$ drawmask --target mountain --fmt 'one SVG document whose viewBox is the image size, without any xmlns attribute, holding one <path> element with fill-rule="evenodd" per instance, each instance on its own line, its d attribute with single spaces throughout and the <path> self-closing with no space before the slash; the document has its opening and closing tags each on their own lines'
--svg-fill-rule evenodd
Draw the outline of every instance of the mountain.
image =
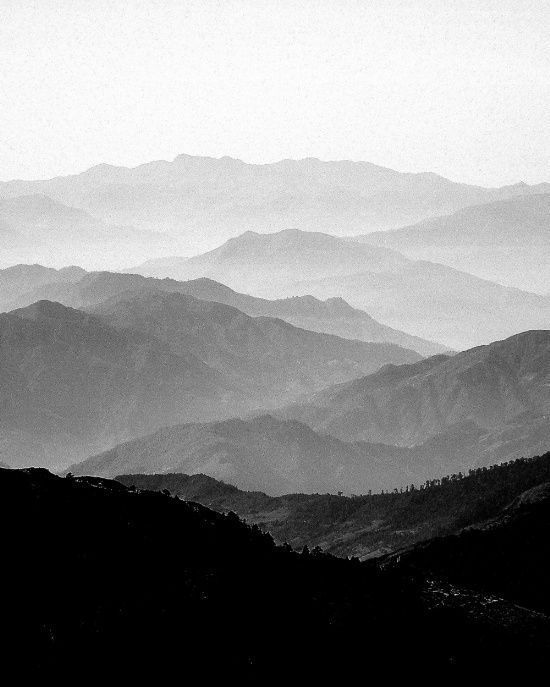
<svg viewBox="0 0 550 687">
<path fill-rule="evenodd" d="M 112 225 L 94 217 L 81 209 L 70 207 L 45 195 L 36 194 L 5 198 L 0 198 L 0 246 L 3 261 L 10 263 L 29 262 L 40 262 L 59 267 L 76 262 L 89 269 L 123 267 L 133 260 L 144 259 L 145 256 L 169 254 L 178 250 L 179 244 L 175 239 L 129 226 Z"/>
<path fill-rule="evenodd" d="M 268 415 L 248 420 L 235 419 L 214 423 L 181 425 L 162 429 L 149 436 L 130 441 L 70 467 L 70 472 L 76 475 L 92 475 L 111 477 L 125 473 L 185 472 L 193 474 L 202 473 L 227 481 L 243 489 L 262 490 L 272 494 L 282 494 L 290 492 L 328 492 L 376 489 L 389 484 L 407 483 L 411 479 L 407 473 L 407 452 L 390 446 L 354 445 L 315 432 L 302 423 L 280 421 Z"/>
<path fill-rule="evenodd" d="M 306 402 L 295 405 L 281 412 L 281 416 L 305 422 L 317 431 L 328 433 L 348 441 L 357 440 L 407 446 L 422 446 L 445 435 L 455 427 L 459 427 L 448 447 L 449 454 L 464 460 L 461 469 L 477 465 L 486 465 L 526 455 L 541 453 L 550 440 L 548 417 L 550 413 L 550 330 L 525 332 L 503 341 L 465 351 L 454 356 L 435 356 L 410 365 L 389 366 L 369 376 L 322 391 Z M 464 424 L 471 426 L 471 431 L 466 434 Z"/>
<path fill-rule="evenodd" d="M 391 363 L 397 364 L 417 361 L 421 357 L 416 353 L 391 344 L 370 343 L 355 341 L 301 329 L 275 318 L 253 318 L 230 306 L 211 301 L 204 301 L 180 293 L 146 292 L 125 294 L 108 300 L 91 310 L 107 324 L 118 329 L 137 331 L 165 342 L 176 355 L 192 354 L 210 367 L 219 371 L 236 386 L 246 390 L 259 406 L 281 404 L 285 399 L 335 383 L 355 378 Z"/>
<path fill-rule="evenodd" d="M 390 344 L 365 343 L 302 330 L 277 319 L 251 318 L 232 307 L 176 293 L 148 292 L 127 294 L 97 306 L 92 314 L 44 300 L 0 316 L 0 400 L 3 411 L 0 426 L 0 456 L 17 452 L 17 464 L 60 465 L 163 426 L 180 422 L 212 420 L 293 401 L 303 393 L 317 390 L 335 382 L 349 380 L 389 363 L 418 361 L 420 355 Z M 74 285 L 53 284 L 68 289 Z"/>
<path fill-rule="evenodd" d="M 111 477 L 125 473 L 172 473 L 205 474 L 246 490 L 261 490 L 272 496 L 291 493 L 361 493 L 406 487 L 412 483 L 419 485 L 429 479 L 443 478 L 447 473 L 466 470 L 474 464 L 480 441 L 486 433 L 473 423 L 460 423 L 416 446 L 408 447 L 361 441 L 348 442 L 325 433 L 314 431 L 304 422 L 282 420 L 271 415 L 259 415 L 245 420 L 235 419 L 219 422 L 188 424 L 164 428 L 150 435 L 127 442 L 68 468 L 73 474 Z M 550 441 L 548 429 L 539 443 Z"/>
<path fill-rule="evenodd" d="M 273 497 L 261 492 L 245 491 L 203 474 L 133 474 L 117 476 L 117 480 L 129 487 L 159 491 L 165 490 L 186 500 L 200 503 L 220 512 L 235 512 L 249 524 L 255 524 L 271 534 L 278 543 L 288 542 L 297 550 L 318 546 L 334 555 L 345 557 L 353 556 L 364 559 L 386 555 L 422 541 L 451 534 L 458 534 L 466 528 L 495 517 L 527 491 L 550 482 L 550 453 L 528 459 L 519 459 L 505 464 L 471 470 L 466 474 L 458 473 L 433 480 L 414 488 L 407 486 L 405 490 L 359 496 L 349 496 L 329 494 L 292 494 Z"/>
<path fill-rule="evenodd" d="M 296 281 L 299 275 L 301 279 L 314 279 L 329 276 L 337 276 L 369 270 L 380 272 L 391 270 L 407 263 L 406 259 L 395 251 L 365 244 L 355 244 L 328 234 L 289 229 L 274 233 L 262 234 L 250 231 L 229 240 L 214 250 L 188 259 L 182 258 L 171 263 L 163 260 L 158 264 L 153 260 L 130 270 L 147 276 L 168 277 L 179 279 L 191 279 L 199 277 L 210 277 L 248 292 L 264 285 L 267 278 L 275 285 Z"/>
<path fill-rule="evenodd" d="M 219 159 L 181 155 L 170 161 L 156 161 L 130 168 L 100 164 L 79 174 L 42 181 L 13 181 L 0 183 L 0 197 L 44 194 L 66 205 L 78 208 L 109 224 L 135 227 L 144 230 L 165 231 L 184 237 L 187 247 L 184 253 L 209 250 L 221 242 L 246 230 L 265 232 L 294 227 L 310 231 L 325 231 L 341 235 L 396 228 L 431 217 L 450 213 L 467 206 L 550 190 L 546 184 L 535 186 L 520 184 L 499 188 L 486 188 L 457 183 L 431 173 L 403 173 L 366 162 L 336 161 L 326 162 L 311 158 L 256 165 L 227 157 Z"/>
<path fill-rule="evenodd" d="M 20 298 L 25 293 L 46 285 L 59 282 L 63 283 L 79 281 L 87 273 L 82 268 L 73 266 L 57 270 L 37 264 L 19 264 L 0 270 L 0 311 L 11 308 L 12 303 Z"/>
<path fill-rule="evenodd" d="M 9 310 L 25 306 L 42 299 L 54 300 L 76 308 L 86 308 L 93 307 L 106 300 L 127 292 L 160 291 L 186 294 L 207 301 L 213 301 L 232 306 L 253 317 L 275 317 L 301 328 L 334 335 L 344 338 L 370 342 L 391 343 L 413 350 L 423 355 L 431 355 L 448 350 L 443 346 L 386 326 L 376 321 L 365 312 L 352 307 L 340 298 L 333 298 L 323 301 L 308 296 L 274 300 L 263 299 L 234 291 L 220 283 L 204 278 L 182 282 L 169 279 L 144 278 L 140 275 L 103 272 L 86 274 L 72 285 L 59 285 L 54 271 L 51 282 L 30 288 L 32 281 L 26 288 L 24 276 L 17 284 L 17 289 L 7 290 L 3 309 Z M 0 270 L 0 283 L 3 274 Z"/>
<path fill-rule="evenodd" d="M 282 290 L 280 296 L 290 292 L 294 295 L 309 294 L 321 299 L 341 296 L 354 307 L 364 309 L 389 326 L 398 328 L 420 337 L 440 342 L 452 349 L 461 350 L 507 337 L 521 331 L 546 328 L 550 321 L 550 301 L 549 297 L 500 285 L 437 263 L 422 261 L 413 261 L 397 271 L 378 274 L 369 272 L 297 283 Z"/>
<path fill-rule="evenodd" d="M 354 237 L 352 241 L 360 241 L 397 250 L 412 258 L 440 262 L 490 280 L 531 291 L 547 293 L 550 276 L 550 193 L 518 197 L 462 209 L 450 215 L 429 219 L 412 226 L 386 232 L 378 232 Z"/>
<path fill-rule="evenodd" d="M 545 328 L 550 320 L 550 298 L 506 287 L 436 263 L 409 259 L 391 250 L 348 241 L 344 239 L 315 232 L 285 231 L 274 234 L 262 235 L 249 232 L 229 241 L 214 251 L 181 262 L 178 268 L 168 273 L 161 271 L 156 275 L 183 279 L 201 276 L 219 280 L 233 288 L 267 298 L 306 295 L 324 299 L 338 297 L 344 298 L 352 307 L 363 309 L 384 324 L 432 341 L 438 341 L 453 349 L 462 349 L 506 337 L 523 330 Z M 142 270 L 149 275 L 150 267 Z"/>
<path fill-rule="evenodd" d="M 404 566 L 382 568 L 373 563 L 338 559 L 316 550 L 299 553 L 275 545 L 268 535 L 241 522 L 235 515 L 222 515 L 195 503 L 186 503 L 165 493 L 130 490 L 118 482 L 94 478 L 57 477 L 44 470 L 0 470 L 0 516 L 11 523 L 3 539 L 4 567 L 1 580 L 6 593 L 0 623 L 0 638 L 4 651 L 3 668 L 15 670 L 22 680 L 73 678 L 85 667 L 87 678 L 174 682 L 183 675 L 190 681 L 254 683 L 283 682 L 290 675 L 301 680 L 359 681 L 367 666 L 370 676 L 405 678 L 413 672 L 440 679 L 490 672 L 493 676 L 516 669 L 548 669 L 548 620 L 536 612 L 505 599 L 492 600 L 490 592 L 475 595 L 477 606 L 457 607 L 457 600 L 475 596 L 467 589 L 444 598 L 430 573 Z M 531 563 L 535 549 L 546 551 L 548 544 L 543 532 L 544 512 L 531 513 L 533 537 L 524 539 L 522 551 Z M 539 583 L 548 570 L 544 562 L 530 591 L 541 591 L 535 610 L 547 600 L 547 585 Z M 495 623 L 497 615 L 506 616 L 506 622 Z M 392 665 L 397 650 L 400 660 Z"/>
<path fill-rule="evenodd" d="M 210 419 L 238 412 L 245 400 L 238 390 L 231 387 L 227 380 L 189 353 L 173 354 L 163 342 L 136 332 L 125 332 L 110 327 L 96 317 L 52 302 L 42 301 L 23 309 L 0 315 L 0 456 L 12 465 L 62 465 L 128 438 L 151 431 L 158 426 L 194 419 Z"/>
</svg>

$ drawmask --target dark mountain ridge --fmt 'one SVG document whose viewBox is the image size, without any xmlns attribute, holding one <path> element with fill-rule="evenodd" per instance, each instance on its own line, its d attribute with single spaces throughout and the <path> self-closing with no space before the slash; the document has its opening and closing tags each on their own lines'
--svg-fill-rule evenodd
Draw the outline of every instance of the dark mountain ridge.
<svg viewBox="0 0 550 687">
<path fill-rule="evenodd" d="M 371 563 L 339 560 L 316 551 L 298 554 L 284 547 L 276 547 L 269 536 L 240 522 L 236 516 L 219 514 L 197 504 L 185 503 L 164 493 L 133 491 L 116 482 L 89 477 L 60 479 L 44 470 L 0 470 L 1 517 L 14 523 L 6 532 L 3 549 L 8 564 L 2 574 L 3 588 L 9 589 L 0 624 L 0 640 L 5 651 L 4 668 L 15 668 L 22 679 L 73 676 L 86 665 L 87 677 L 170 679 L 184 674 L 193 679 L 282 680 L 290 674 L 301 679 L 339 678 L 358 679 L 368 663 L 370 674 L 384 673 L 398 650 L 401 667 L 392 668 L 392 675 L 409 675 L 412 669 L 438 678 L 504 671 L 547 667 L 548 622 L 535 612 L 462 589 L 442 608 L 429 568 L 404 566 L 382 569 Z M 539 530 L 523 549 L 531 561 L 534 548 L 548 543 Z M 499 615 L 506 615 L 506 623 L 494 622 Z M 457 606 L 456 597 L 467 607 Z"/>
<path fill-rule="evenodd" d="M 503 464 L 468 471 L 430 480 L 423 484 L 370 495 L 350 496 L 327 494 L 290 494 L 273 497 L 261 492 L 244 491 L 203 474 L 133 474 L 116 476 L 117 480 L 130 487 L 158 491 L 167 490 L 185 500 L 198 502 L 220 512 L 234 511 L 248 523 L 257 525 L 272 535 L 277 543 L 289 542 L 295 549 L 318 546 L 337 556 L 353 556 L 363 559 L 386 555 L 425 540 L 458 533 L 465 528 L 498 516 L 525 492 L 550 483 L 550 453 L 528 459 L 522 458 Z"/>
</svg>

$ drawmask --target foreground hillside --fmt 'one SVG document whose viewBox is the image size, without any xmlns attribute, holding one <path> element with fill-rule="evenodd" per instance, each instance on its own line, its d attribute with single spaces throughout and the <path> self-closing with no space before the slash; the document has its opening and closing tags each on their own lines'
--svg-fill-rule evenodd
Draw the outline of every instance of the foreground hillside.
<svg viewBox="0 0 550 687">
<path fill-rule="evenodd" d="M 253 678 L 261 681 L 290 675 L 311 679 L 363 676 L 367 665 L 370 676 L 386 671 L 397 654 L 401 661 L 391 669 L 392 675 L 410 674 L 411 669 L 444 677 L 478 669 L 542 668 L 547 659 L 548 621 L 508 600 L 490 604 L 490 597 L 462 588 L 459 596 L 465 607 L 441 601 L 427 570 L 396 567 L 385 572 L 375 566 L 331 558 L 317 552 L 297 554 L 288 549 L 275 547 L 270 537 L 241 523 L 235 516 L 225 516 L 162 493 L 132 491 L 115 482 L 90 478 L 58 478 L 43 470 L 0 470 L 0 516 L 13 524 L 5 531 L 3 554 L 7 563 L 2 574 L 3 589 L 9 589 L 0 621 L 0 640 L 5 653 L 4 668 L 17 667 L 20 678 L 77 675 L 85 668 L 87 676 L 164 679 L 184 675 L 204 680 Z M 494 622 L 497 613 L 506 614 L 507 624 Z M 548 546 L 537 537 L 528 552 L 535 546 Z"/>
<path fill-rule="evenodd" d="M 414 487 L 382 493 L 354 497 L 326 494 L 295 494 L 273 497 L 260 492 L 243 491 L 205 475 L 165 474 L 138 474 L 117 476 L 117 480 L 128 486 L 159 491 L 165 489 L 189 501 L 195 501 L 221 512 L 234 511 L 251 524 L 256 524 L 271 534 L 279 544 L 287 540 L 295 548 L 319 546 L 324 550 L 339 556 L 355 556 L 363 559 L 386 554 L 434 537 L 457 533 L 466 527 L 496 516 L 524 492 L 550 481 L 550 453 L 530 459 L 521 459 L 505 464 L 452 475 Z"/>
</svg>

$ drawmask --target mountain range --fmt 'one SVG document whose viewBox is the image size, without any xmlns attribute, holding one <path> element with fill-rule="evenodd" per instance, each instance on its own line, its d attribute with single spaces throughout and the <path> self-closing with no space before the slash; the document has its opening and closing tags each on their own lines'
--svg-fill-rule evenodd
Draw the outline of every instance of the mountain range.
<svg viewBox="0 0 550 687">
<path fill-rule="evenodd" d="M 550 318 L 550 299 L 541 295 L 503 286 L 438 263 L 409 259 L 393 250 L 358 243 L 320 233 L 293 230 L 264 235 L 248 232 L 203 255 L 171 262 L 149 263 L 132 269 L 143 274 L 183 279 L 206 277 L 221 281 L 232 288 L 268 298 L 309 295 L 324 299 L 342 296 L 352 307 L 363 309 L 384 324 L 426 339 L 439 342 L 453 349 L 462 349 L 503 338 L 523 330 L 547 328 Z"/>
<path fill-rule="evenodd" d="M 409 362 L 421 358 L 417 353 L 394 345 L 353 341 L 297 328 L 281 320 L 250 317 L 234 308 L 176 293 L 143 293 L 112 299 L 91 314 L 50 301 L 39 301 L 27 307 L 0 315 L 0 394 L 2 413 L 0 423 L 1 453 L 9 464 L 61 465 L 164 425 L 220 418 L 279 404 L 334 382 L 350 379 L 390 362 Z"/>
<path fill-rule="evenodd" d="M 32 263 L 40 262 L 50 266 L 61 267 L 75 263 L 90 269 L 122 268 L 130 261 L 152 256 L 169 254 L 180 250 L 180 243 L 170 236 L 133 227 L 109 224 L 79 208 L 71 207 L 40 193 L 35 194 L 4 198 L 0 197 L 0 249 L 3 262 L 10 264 L 27 262 Z"/>
<path fill-rule="evenodd" d="M 398 446 L 417 446 L 449 432 L 454 426 L 463 430 L 455 432 L 453 452 L 464 460 L 464 465 L 484 465 L 543 452 L 550 439 L 548 418 L 550 414 L 550 330 L 525 332 L 508 339 L 462 352 L 452 356 L 435 356 L 410 365 L 388 366 L 372 375 L 324 390 L 309 400 L 282 411 L 281 416 L 305 422 L 316 430 L 349 441 L 381 442 Z"/>
<path fill-rule="evenodd" d="M 54 270 L 36 265 L 18 265 L 0 272 L 0 310 L 10 310 L 28 305 L 39 300 L 54 300 L 75 308 L 91 308 L 108 299 L 130 292 L 163 292 L 187 294 L 201 300 L 217 302 L 232 306 L 253 317 L 275 317 L 301 328 L 367 342 L 392 343 L 416 351 L 422 355 L 430 355 L 448 350 L 443 346 L 386 326 L 377 321 L 365 312 L 351 306 L 342 299 L 334 298 L 321 301 L 310 296 L 273 300 L 264 299 L 237 292 L 220 283 L 204 278 L 182 282 L 169 279 L 144 278 L 140 275 L 102 272 L 89 274 L 79 269 Z"/>
<path fill-rule="evenodd" d="M 432 173 L 403 173 L 366 162 L 337 161 L 326 162 L 313 158 L 280 161 L 272 164 L 256 165 L 227 157 L 219 159 L 181 155 L 170 161 L 156 161 L 129 168 L 100 164 L 79 174 L 39 181 L 13 181 L 0 183 L 0 197 L 9 197 L 42 194 L 68 206 L 80 209 L 110 225 L 131 226 L 139 230 L 167 232 L 184 238 L 190 253 L 207 250 L 245 230 L 269 232 L 290 227 L 341 234 L 357 234 L 400 227 L 431 217 L 451 213 L 464 207 L 514 197 L 550 191 L 547 184 L 531 186 L 521 183 L 500 188 L 486 188 L 454 182 Z"/>
<path fill-rule="evenodd" d="M 550 193 L 517 197 L 462 209 L 450 215 L 428 219 L 414 225 L 387 232 L 377 232 L 352 238 L 374 245 L 388 247 L 415 259 L 433 260 L 499 283 L 541 293 L 548 293 L 550 274 Z"/>
</svg>

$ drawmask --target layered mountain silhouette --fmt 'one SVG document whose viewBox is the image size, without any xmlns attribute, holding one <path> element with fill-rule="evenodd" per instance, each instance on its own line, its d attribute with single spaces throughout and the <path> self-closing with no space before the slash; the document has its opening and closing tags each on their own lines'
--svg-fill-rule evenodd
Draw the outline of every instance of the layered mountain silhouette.
<svg viewBox="0 0 550 687">
<path fill-rule="evenodd" d="M 293 492 L 328 492 L 377 489 L 393 484 L 411 482 L 408 452 L 394 447 L 363 444 L 352 444 L 314 432 L 306 424 L 278 420 L 269 415 L 249 420 L 234 419 L 218 423 L 191 424 L 163 429 L 151 435 L 128 442 L 70 467 L 69 472 L 78 475 L 92 475 L 111 477 L 124 473 L 146 473 L 169 472 L 202 473 L 226 481 L 243 489 L 262 490 L 272 495 Z"/>
<path fill-rule="evenodd" d="M 126 266 L 132 259 L 137 260 L 153 255 L 164 255 L 178 250 L 179 242 L 169 236 L 132 227 L 109 224 L 92 216 L 81 209 L 68 206 L 43 194 L 34 194 L 0 199 L 0 248 L 3 262 L 13 263 L 24 262 L 40 262 L 59 267 L 74 263 L 90 269 Z"/>
<path fill-rule="evenodd" d="M 336 381 L 351 379 L 388 363 L 419 360 L 419 354 L 394 345 L 353 341 L 300 329 L 280 320 L 250 317 L 234 308 L 180 294 L 145 292 L 115 299 L 98 308 L 94 316 L 47 300 L 0 316 L 0 366 L 3 414 L 0 424 L 4 456 L 17 449 L 17 464 L 59 465 L 164 425 L 185 421 L 214 419 L 279 404 Z"/>
<path fill-rule="evenodd" d="M 356 234 L 408 225 L 432 216 L 447 214 L 467 206 L 549 190 L 547 185 L 529 186 L 522 184 L 493 189 L 456 183 L 432 173 L 402 173 L 366 162 L 337 161 L 325 162 L 312 158 L 257 165 L 226 157 L 218 159 L 180 155 L 171 162 L 155 161 L 131 169 L 102 164 L 79 174 L 42 181 L 13 181 L 0 184 L 0 197 L 44 194 L 66 205 L 78 208 L 107 223 L 184 235 L 190 251 L 206 250 L 245 230 L 266 232 L 293 226 L 303 229 L 341 234 Z"/>
<path fill-rule="evenodd" d="M 0 270 L 0 311 L 13 308 L 13 304 L 21 300 L 22 295 L 54 283 L 77 282 L 85 276 L 86 272 L 83 268 L 73 266 L 63 268 L 58 270 L 37 264 L 19 264 Z"/>
<path fill-rule="evenodd" d="M 435 356 L 411 365 L 389 366 L 370 376 L 330 388 L 314 396 L 310 401 L 285 410 L 281 416 L 305 422 L 318 431 L 325 432 L 349 441 L 360 440 L 406 446 L 421 445 L 445 435 L 454 427 L 459 429 L 454 434 L 451 451 L 464 461 L 463 466 L 486 465 L 526 455 L 542 453 L 550 438 L 548 419 L 550 412 L 550 330 L 525 332 L 503 341 L 465 351 L 454 356 Z"/>
<path fill-rule="evenodd" d="M 124 473 L 172 473 L 205 474 L 246 490 L 261 490 L 272 496 L 293 492 L 314 493 L 361 493 L 405 487 L 471 468 L 479 458 L 480 444 L 486 432 L 473 423 L 460 423 L 414 446 L 409 447 L 363 441 L 346 441 L 326 433 L 312 430 L 306 423 L 266 416 L 209 423 L 197 423 L 165 428 L 148 436 L 125 443 L 70 467 L 73 474 L 111 477 Z M 540 443 L 549 442 L 550 434 L 545 425 Z M 504 451 L 496 459 L 507 459 L 509 454 Z"/>
<path fill-rule="evenodd" d="M 270 300 L 239 293 L 220 283 L 204 278 L 182 282 L 169 279 L 144 278 L 140 275 L 103 272 L 90 274 L 67 272 L 67 281 L 71 274 L 70 284 L 61 284 L 65 271 L 48 270 L 40 267 L 20 265 L 0 272 L 0 281 L 5 298 L 0 303 L 0 308 L 7 310 L 25 306 L 42 299 L 54 300 L 76 308 L 91 308 L 108 299 L 125 293 L 150 291 L 186 294 L 207 301 L 213 301 L 232 306 L 253 317 L 275 317 L 305 329 L 368 342 L 391 343 L 414 350 L 423 355 L 430 355 L 448 350 L 443 346 L 383 325 L 365 312 L 351 306 L 342 299 L 333 298 L 322 301 L 309 296 Z M 39 286 L 32 286 L 35 280 L 34 271 L 42 269 Z"/>
<path fill-rule="evenodd" d="M 499 283 L 547 294 L 550 275 L 550 193 L 530 195 L 466 208 L 447 216 L 429 219 L 415 225 L 387 232 L 378 232 L 354 238 L 372 244 L 395 249 L 410 257 L 437 261 Z"/>
<path fill-rule="evenodd" d="M 244 399 L 220 374 L 206 365 L 191 353 L 174 354 L 165 343 L 137 332 L 124 332 L 110 327 L 96 317 L 52 302 L 41 301 L 22 310 L 0 315 L 0 402 L 2 409 L 0 424 L 1 455 L 12 465 L 63 465 L 100 447 L 111 445 L 122 439 L 149 431 L 160 425 L 199 417 L 208 418 L 231 414 L 241 407 Z"/>
<path fill-rule="evenodd" d="M 204 301 L 179 293 L 148 293 L 128 294 L 109 300 L 92 309 L 108 324 L 119 329 L 138 331 L 166 342 L 177 355 L 191 353 L 211 367 L 220 371 L 235 384 L 258 398 L 259 405 L 271 399 L 270 406 L 280 401 L 282 397 L 303 393 L 313 388 L 326 386 L 334 379 L 349 379 L 358 377 L 363 372 L 378 369 L 391 360 L 397 364 L 421 359 L 418 354 L 394 345 L 354 341 L 301 329 L 275 318 L 251 318 L 235 308 L 220 303 Z"/>
<path fill-rule="evenodd" d="M 546 328 L 550 319 L 550 299 L 540 295 L 506 287 L 437 263 L 408 259 L 394 251 L 380 253 L 377 246 L 370 247 L 325 234 L 292 230 L 266 235 L 249 232 L 229 241 L 214 251 L 187 260 L 183 259 L 169 270 L 163 262 L 157 273 L 150 264 L 136 269 L 145 273 L 181 279 L 203 276 L 219 280 L 233 288 L 269 298 L 310 294 L 318 298 L 342 297 L 354 307 L 364 310 L 383 323 L 429 340 L 440 342 L 454 349 L 462 349 L 503 338 L 523 330 Z"/>
</svg>

